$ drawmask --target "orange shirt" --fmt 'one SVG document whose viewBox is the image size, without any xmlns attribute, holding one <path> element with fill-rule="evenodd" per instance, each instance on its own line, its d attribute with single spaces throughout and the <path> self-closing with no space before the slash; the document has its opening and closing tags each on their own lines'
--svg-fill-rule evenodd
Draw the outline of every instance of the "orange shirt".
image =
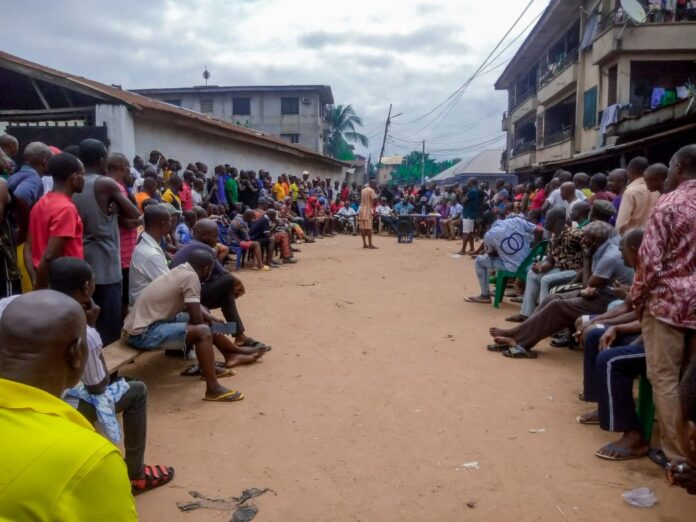
<svg viewBox="0 0 696 522">
<path fill-rule="evenodd" d="M 150 199 L 151 199 L 151 197 L 148 193 L 143 191 L 136 194 L 135 199 L 138 207 L 142 212 L 142 204 L 145 200 Z"/>
</svg>

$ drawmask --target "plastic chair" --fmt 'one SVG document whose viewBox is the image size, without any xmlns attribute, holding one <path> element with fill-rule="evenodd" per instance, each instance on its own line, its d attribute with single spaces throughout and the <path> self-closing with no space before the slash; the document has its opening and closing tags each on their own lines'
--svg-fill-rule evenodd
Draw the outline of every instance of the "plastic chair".
<svg viewBox="0 0 696 522">
<path fill-rule="evenodd" d="M 523 261 L 515 272 L 507 271 L 502 269 L 496 270 L 496 283 L 495 296 L 493 306 L 498 309 L 504 295 L 506 279 L 511 278 L 526 280 L 528 270 L 534 262 L 541 259 L 545 253 L 549 242 L 545 240 L 538 243 Z"/>
<path fill-rule="evenodd" d="M 655 406 L 653 400 L 652 385 L 644 374 L 639 377 L 637 408 L 637 414 L 643 435 L 648 442 L 651 440 L 653 431 L 655 415 Z"/>
</svg>

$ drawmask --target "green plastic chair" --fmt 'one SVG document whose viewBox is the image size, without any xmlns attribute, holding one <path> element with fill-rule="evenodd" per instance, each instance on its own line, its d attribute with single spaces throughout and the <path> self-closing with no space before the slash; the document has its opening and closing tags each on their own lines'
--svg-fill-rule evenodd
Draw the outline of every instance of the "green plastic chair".
<svg viewBox="0 0 696 522">
<path fill-rule="evenodd" d="M 637 414 L 643 435 L 648 442 L 651 440 L 653 431 L 655 415 L 655 406 L 653 400 L 652 386 L 646 376 L 641 375 L 639 379 L 637 407 Z"/>
<path fill-rule="evenodd" d="M 505 287 L 507 278 L 513 278 L 522 280 L 526 280 L 528 270 L 534 262 L 540 260 L 545 254 L 549 241 L 545 240 L 538 243 L 520 265 L 515 273 L 513 272 L 500 269 L 496 271 L 495 284 L 496 284 L 495 295 L 493 306 L 499 308 L 504 295 Z"/>
</svg>

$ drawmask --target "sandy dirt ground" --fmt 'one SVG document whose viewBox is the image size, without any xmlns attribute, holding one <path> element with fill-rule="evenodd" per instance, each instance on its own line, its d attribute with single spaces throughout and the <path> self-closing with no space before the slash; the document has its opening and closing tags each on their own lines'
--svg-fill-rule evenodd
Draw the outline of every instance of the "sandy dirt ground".
<svg viewBox="0 0 696 522">
<path fill-rule="evenodd" d="M 246 399 L 233 405 L 202 402 L 203 383 L 178 375 L 186 363 L 157 353 L 144 356 L 122 373 L 142 378 L 150 387 L 150 419 L 146 462 L 174 465 L 177 476 L 171 484 L 136 499 L 142 521 L 229 521 L 233 513 L 206 509 L 180 513 L 176 503 L 190 501 L 189 490 L 220 499 L 239 495 L 246 487 L 269 488 L 275 491 L 253 500 L 259 510 L 256 521 L 557 521 L 684 521 L 696 519 L 696 498 L 666 484 L 659 469 L 647 459 L 616 464 L 595 458 L 594 451 L 615 437 L 592 426 L 580 426 L 574 419 L 589 408 L 576 397 L 581 388 L 582 353 L 551 348 L 543 341 L 538 360 L 509 360 L 485 350 L 488 327 L 517 310 L 508 302 L 499 310 L 462 301 L 478 292 L 471 259 L 449 257 L 459 243 L 428 240 L 398 246 L 394 238 L 378 237 L 379 251 L 362 250 L 359 238 L 342 236 L 303 246 L 299 264 L 266 273 L 240 273 L 248 292 L 239 302 L 249 335 L 273 345 L 273 351 L 259 364 L 243 368 L 224 383 L 244 391 Z M 641 485 L 654 489 L 660 504 L 648 509 L 630 507 L 620 494 Z M 480 469 L 464 469 L 463 464 L 478 461 Z"/>
</svg>

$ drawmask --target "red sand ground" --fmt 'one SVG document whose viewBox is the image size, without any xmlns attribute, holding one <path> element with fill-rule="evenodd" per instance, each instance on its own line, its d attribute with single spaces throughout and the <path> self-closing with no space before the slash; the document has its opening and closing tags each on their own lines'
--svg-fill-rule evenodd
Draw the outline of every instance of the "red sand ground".
<svg viewBox="0 0 696 522">
<path fill-rule="evenodd" d="M 202 403 L 203 383 L 177 375 L 185 362 L 150 353 L 124 372 L 142 378 L 150 386 L 150 419 L 147 462 L 173 464 L 177 475 L 172 484 L 137 498 L 142 521 L 228 521 L 232 513 L 207 510 L 181 513 L 175 503 L 189 500 L 190 489 L 215 497 L 237 496 L 249 486 L 276 490 L 253 501 L 260 508 L 256 521 L 539 521 L 696 521 L 696 498 L 666 484 L 659 469 L 647 459 L 620 464 L 595 458 L 594 451 L 615 437 L 594 427 L 577 425 L 574 417 L 589 410 L 576 396 L 581 387 L 582 353 L 540 345 L 538 360 L 509 360 L 485 350 L 489 328 L 517 309 L 508 302 L 501 308 L 463 303 L 463 297 L 478 293 L 471 260 L 448 257 L 460 244 L 426 239 L 398 246 L 394 238 L 377 238 L 378 251 L 363 251 L 359 238 L 342 236 L 303 246 L 299 264 L 266 273 L 240 273 L 248 291 L 239 304 L 250 335 L 273 345 L 273 351 L 258 365 L 243 368 L 224 383 L 244 391 L 247 399 L 235 404 Z M 631 507 L 621 499 L 622 492 L 641 486 L 654 488 L 660 504 L 647 510 Z M 480 470 L 462 470 L 463 463 L 479 461 Z"/>
</svg>

